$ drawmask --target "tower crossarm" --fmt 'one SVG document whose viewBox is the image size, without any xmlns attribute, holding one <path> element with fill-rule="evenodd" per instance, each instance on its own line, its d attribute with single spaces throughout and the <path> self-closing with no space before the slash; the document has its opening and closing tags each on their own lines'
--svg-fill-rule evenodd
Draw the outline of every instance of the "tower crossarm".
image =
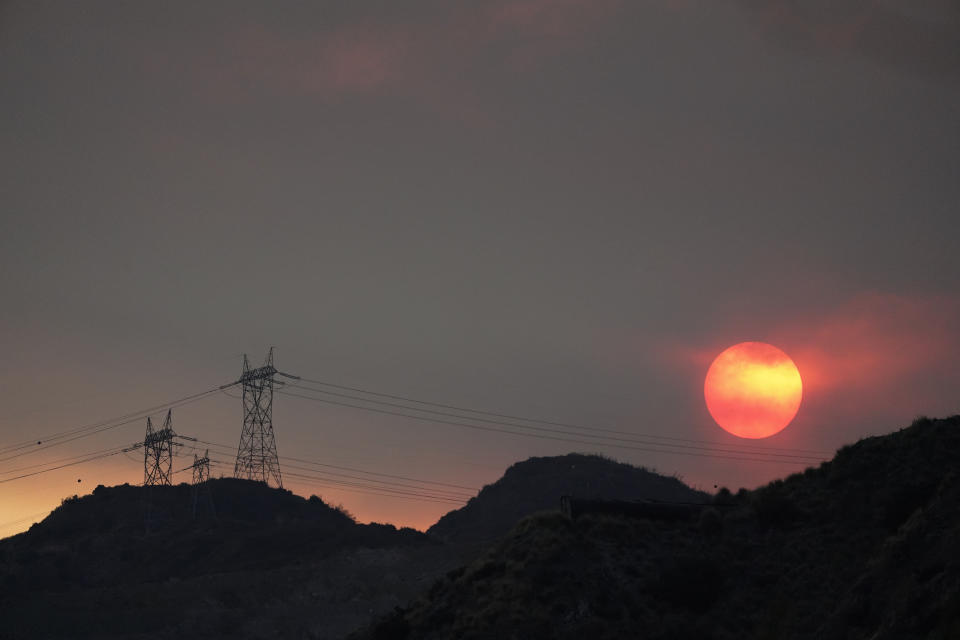
<svg viewBox="0 0 960 640">
<path fill-rule="evenodd" d="M 242 384 L 243 383 L 257 380 L 270 379 L 279 372 L 271 364 L 251 370 L 245 371 L 237 382 Z"/>
<path fill-rule="evenodd" d="M 168 428 L 165 428 L 152 432 L 146 435 L 143 445 L 148 446 L 155 443 L 169 440 L 176 436 L 172 429 Z"/>
</svg>

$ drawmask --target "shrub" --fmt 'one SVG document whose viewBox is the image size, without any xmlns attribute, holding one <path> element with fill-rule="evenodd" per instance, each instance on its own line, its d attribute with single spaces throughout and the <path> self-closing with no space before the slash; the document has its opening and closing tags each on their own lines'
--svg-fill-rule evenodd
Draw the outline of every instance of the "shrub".
<svg viewBox="0 0 960 640">
<path fill-rule="evenodd" d="M 698 612 L 703 612 L 710 608 L 721 594 L 725 576 L 719 564 L 711 559 L 702 557 L 681 557 L 663 569 L 653 591 L 659 598 L 676 606 Z"/>
<path fill-rule="evenodd" d="M 891 529 L 896 529 L 905 521 L 919 508 L 924 507 L 933 495 L 936 487 L 932 482 L 928 484 L 910 484 L 896 487 L 886 493 L 883 499 L 883 524 Z"/>
<path fill-rule="evenodd" d="M 404 640 L 409 636 L 410 630 L 410 625 L 405 616 L 405 611 L 399 607 L 395 607 L 394 611 L 380 619 L 373 628 L 372 633 L 373 640 Z"/>
<path fill-rule="evenodd" d="M 715 508 L 706 508 L 701 511 L 699 518 L 698 526 L 701 533 L 708 536 L 713 536 L 718 534 L 722 531 L 723 525 L 723 520 L 719 511 Z"/>
<path fill-rule="evenodd" d="M 350 521 L 357 522 L 355 517 L 342 503 L 335 506 L 334 510 L 347 517 Z"/>
<path fill-rule="evenodd" d="M 725 506 L 735 504 L 735 499 L 730 490 L 726 487 L 721 487 L 713 499 L 714 504 Z"/>
<path fill-rule="evenodd" d="M 800 517 L 800 511 L 793 498 L 786 490 L 781 482 L 776 482 L 760 490 L 754 495 L 753 506 L 758 518 L 762 523 L 772 526 L 783 526 L 793 522 Z"/>
</svg>

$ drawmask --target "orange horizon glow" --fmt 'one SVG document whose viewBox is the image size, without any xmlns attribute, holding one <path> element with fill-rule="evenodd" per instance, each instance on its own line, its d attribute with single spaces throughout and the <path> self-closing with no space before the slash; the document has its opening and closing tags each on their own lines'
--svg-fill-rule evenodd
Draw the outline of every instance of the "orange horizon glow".
<svg viewBox="0 0 960 640">
<path fill-rule="evenodd" d="M 704 397 L 710 414 L 721 428 L 738 437 L 756 439 L 769 437 L 783 430 L 795 417 L 802 399 L 802 379 L 794 362 L 786 353 L 771 345 L 760 342 L 743 342 L 730 347 L 717 356 L 709 368 L 704 383 Z"/>
<path fill-rule="evenodd" d="M 38 477 L 36 482 L 17 487 L 19 483 L 0 485 L 18 489 L 4 495 L 0 508 L 0 540 L 28 530 L 34 523 L 42 521 L 67 498 L 77 495 L 82 497 L 90 494 L 98 484 L 110 487 L 128 484 L 139 486 L 142 481 L 142 469 L 131 468 L 127 462 L 106 460 L 82 466 L 59 470 Z M 389 498 L 351 491 L 349 488 L 326 485 L 321 482 L 295 481 L 284 483 L 285 488 L 305 499 L 317 494 L 328 506 L 344 506 L 362 524 L 377 522 L 394 524 L 397 528 L 408 527 L 424 532 L 445 514 L 461 505 Z"/>
</svg>

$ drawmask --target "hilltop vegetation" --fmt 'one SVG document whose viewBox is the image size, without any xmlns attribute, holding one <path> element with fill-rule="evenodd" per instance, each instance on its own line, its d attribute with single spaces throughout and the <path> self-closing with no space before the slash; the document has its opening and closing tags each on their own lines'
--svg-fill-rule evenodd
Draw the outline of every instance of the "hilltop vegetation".
<svg viewBox="0 0 960 640">
<path fill-rule="evenodd" d="M 625 637 L 723 639 L 729 638 L 948 639 L 960 637 L 960 512 L 960 416 L 944 420 L 919 420 L 910 427 L 888 436 L 869 438 L 840 450 L 832 461 L 751 492 L 720 492 L 698 519 L 687 522 L 662 522 L 616 516 L 585 516 L 573 521 L 557 514 L 540 514 L 524 520 L 504 538 L 468 566 L 448 573 L 407 608 L 398 610 L 353 638 L 621 638 Z"/>
<path fill-rule="evenodd" d="M 383 611 L 410 598 L 453 562 L 439 545 L 420 532 L 379 524 L 361 525 L 315 496 L 307 499 L 249 480 L 221 479 L 209 481 L 216 517 L 201 508 L 193 518 L 191 487 L 99 487 L 89 496 L 68 499 L 45 520 L 28 531 L 0 542 L 0 638 L 164 638 L 172 636 L 338 638 L 368 619 L 372 612 Z"/>
<path fill-rule="evenodd" d="M 430 535 L 462 548 L 468 557 L 507 533 L 523 517 L 542 511 L 555 511 L 559 509 L 561 496 L 568 495 L 580 498 L 635 499 L 655 499 L 667 501 L 707 502 L 711 498 L 708 494 L 691 489 L 678 479 L 596 455 L 568 454 L 563 456 L 534 457 L 510 466 L 502 478 L 484 488 L 462 508 L 446 514 L 427 531 Z"/>
<path fill-rule="evenodd" d="M 960 416 L 944 420 L 921 420 L 895 434 L 867 439 L 840 450 L 832 461 L 755 490 L 707 496 L 667 477 L 596 456 L 576 454 L 518 462 L 461 509 L 445 515 L 427 534 L 380 524 L 360 525 L 339 508 L 250 481 L 223 479 L 209 481 L 216 516 L 204 509 L 203 495 L 194 518 L 191 487 L 99 487 L 89 496 L 69 499 L 29 531 L 0 542 L 0 638 L 339 638 L 368 623 L 353 639 L 403 640 L 453 638 L 617 638 L 638 636 L 663 639 L 820 638 L 843 640 L 950 639 L 960 636 Z M 563 494 L 584 498 L 654 499 L 702 504 L 688 520 L 659 520 L 618 515 L 584 515 L 573 521 L 556 510 Z"/>
<path fill-rule="evenodd" d="M 520 518 L 542 509 L 558 509 L 560 493 L 641 497 L 699 496 L 677 480 L 595 456 L 572 455 L 553 458 L 536 458 L 513 465 L 502 479 L 484 488 L 464 509 L 447 514 L 429 535 L 388 525 L 359 525 L 347 514 L 314 497 L 307 499 L 259 483 L 230 479 L 211 480 L 206 486 L 213 498 L 214 518 L 202 492 L 194 518 L 191 486 L 145 488 L 136 486 L 99 487 L 89 496 L 68 499 L 45 520 L 24 533 L 0 542 L 0 638 L 164 638 L 178 635 L 241 638 L 339 638 L 378 615 L 412 599 L 438 577 L 479 553 L 481 545 L 507 532 Z M 156 615 L 158 605 L 172 615 Z"/>
</svg>

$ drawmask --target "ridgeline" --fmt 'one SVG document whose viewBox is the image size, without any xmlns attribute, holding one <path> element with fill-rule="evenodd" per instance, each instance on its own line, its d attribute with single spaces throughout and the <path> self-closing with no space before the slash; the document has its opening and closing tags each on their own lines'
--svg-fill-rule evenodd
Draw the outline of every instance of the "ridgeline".
<svg viewBox="0 0 960 640">
<path fill-rule="evenodd" d="M 506 533 L 520 518 L 543 509 L 557 511 L 560 492 L 599 497 L 610 494 L 641 497 L 698 496 L 679 481 L 596 456 L 573 455 L 534 459 L 512 465 L 504 478 L 488 486 L 464 508 L 447 514 L 428 534 L 381 524 L 358 525 L 349 515 L 313 496 L 309 499 L 247 480 L 214 479 L 201 486 L 195 506 L 190 485 L 98 487 L 90 496 L 66 499 L 51 515 L 22 534 L 0 541 L 0 638 L 164 638 L 180 635 L 220 638 L 341 638 L 376 616 L 408 602 L 446 572 L 477 556 L 484 544 Z"/>
<path fill-rule="evenodd" d="M 586 515 L 573 520 L 558 514 L 540 514 L 526 519 L 474 562 L 447 574 L 411 605 L 385 617 L 352 639 L 530 638 L 609 639 L 633 637 L 665 639 L 809 638 L 847 640 L 951 640 L 960 635 L 960 416 L 942 420 L 920 419 L 908 428 L 886 436 L 869 438 L 841 449 L 833 460 L 753 491 L 719 492 L 714 505 L 688 521 L 670 522 L 608 514 Z"/>
<path fill-rule="evenodd" d="M 0 543 L 0 638 L 342 638 L 354 630 L 353 640 L 401 640 L 454 638 L 603 638 L 644 637 L 665 639 L 817 638 L 853 640 L 952 639 L 960 635 L 960 416 L 942 420 L 922 419 L 894 434 L 866 439 L 841 449 L 832 461 L 752 491 L 701 493 L 672 478 L 596 456 L 576 454 L 519 462 L 462 508 L 445 515 L 426 533 L 379 524 L 358 524 L 344 510 L 250 481 L 217 478 L 201 486 L 213 496 L 211 510 L 200 493 L 194 513 L 193 487 L 99 487 L 89 496 L 68 499 L 41 523 Z M 574 519 L 558 510 L 562 494 L 582 500 Z M 665 510 L 657 501 L 685 504 L 683 510 Z"/>
</svg>

